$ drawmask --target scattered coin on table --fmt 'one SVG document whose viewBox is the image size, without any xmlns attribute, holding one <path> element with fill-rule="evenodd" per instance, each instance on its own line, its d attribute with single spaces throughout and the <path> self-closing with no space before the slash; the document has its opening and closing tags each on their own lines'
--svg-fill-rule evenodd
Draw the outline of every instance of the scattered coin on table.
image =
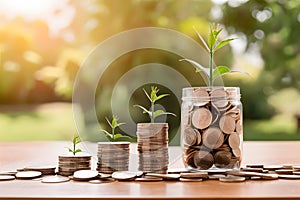
<svg viewBox="0 0 300 200">
<path fill-rule="evenodd" d="M 180 178 L 179 181 L 184 182 L 201 182 L 204 180 L 200 178 Z"/>
<path fill-rule="evenodd" d="M 54 176 L 49 176 L 45 177 L 40 181 L 43 183 L 59 183 L 66 182 L 70 181 L 70 178 L 64 176 L 56 175 Z"/>
<path fill-rule="evenodd" d="M 78 170 L 80 171 L 75 171 L 73 175 L 73 180 L 80 181 L 88 181 L 97 177 L 98 177 L 99 173 L 98 175 L 98 171 L 92 170 Z"/>
<path fill-rule="evenodd" d="M 15 176 L 9 175 L 0 175 L 0 181 L 8 181 L 16 179 L 15 178 Z"/>
<path fill-rule="evenodd" d="M 162 178 L 166 180 L 176 180 L 180 178 L 180 174 L 163 174 L 151 173 L 147 173 L 146 176 L 150 176 Z"/>
<path fill-rule="evenodd" d="M 163 181 L 163 178 L 157 177 L 145 176 L 143 177 L 134 179 L 136 180 L 134 181 L 145 182 L 156 182 Z"/>
<path fill-rule="evenodd" d="M 219 178 L 219 181 L 224 182 L 242 182 L 246 180 L 246 178 L 244 177 L 229 175 L 228 176 Z"/>
<path fill-rule="evenodd" d="M 40 177 L 42 174 L 41 172 L 37 171 L 21 171 L 20 173 L 19 171 L 16 175 L 16 178 L 19 179 L 32 179 Z"/>
</svg>

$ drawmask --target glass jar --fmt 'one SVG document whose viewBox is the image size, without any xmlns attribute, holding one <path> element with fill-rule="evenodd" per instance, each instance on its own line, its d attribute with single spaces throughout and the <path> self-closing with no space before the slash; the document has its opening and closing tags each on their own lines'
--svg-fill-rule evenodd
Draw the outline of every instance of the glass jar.
<svg viewBox="0 0 300 200">
<path fill-rule="evenodd" d="M 181 144 L 183 151 L 183 161 L 186 168 L 190 170 L 226 169 L 239 169 L 241 164 L 242 158 L 243 129 L 242 116 L 242 105 L 240 101 L 240 88 L 236 87 L 212 87 L 211 89 L 207 87 L 191 87 L 187 88 L 183 88 L 182 104 L 181 111 Z"/>
</svg>

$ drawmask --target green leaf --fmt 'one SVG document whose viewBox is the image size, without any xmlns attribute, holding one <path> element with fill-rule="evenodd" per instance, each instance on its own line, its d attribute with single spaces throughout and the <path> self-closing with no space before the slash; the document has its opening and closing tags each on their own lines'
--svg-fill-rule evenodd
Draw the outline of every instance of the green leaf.
<svg viewBox="0 0 300 200">
<path fill-rule="evenodd" d="M 143 90 L 149 100 L 152 101 L 152 100 L 144 88 L 143 89 Z"/>
<path fill-rule="evenodd" d="M 121 136 L 117 138 L 116 137 L 116 141 L 131 141 L 132 139 L 132 138 L 128 136 L 122 136 L 124 135 Z"/>
<path fill-rule="evenodd" d="M 217 66 L 215 70 L 214 68 L 213 75 L 212 74 L 213 78 L 214 79 L 219 76 L 223 74 L 228 73 L 231 71 L 228 67 L 224 66 L 218 66 L 218 68 Z"/>
<path fill-rule="evenodd" d="M 105 118 L 111 128 L 113 128 L 112 123 L 107 119 L 109 118 Z"/>
<path fill-rule="evenodd" d="M 81 138 L 77 135 L 74 135 L 73 142 L 73 144 L 79 144 L 81 142 Z"/>
<path fill-rule="evenodd" d="M 150 115 L 151 117 L 151 112 L 147 110 L 147 109 L 142 106 L 138 105 L 134 105 L 134 107 L 138 107 L 142 109 L 144 112 L 142 113 L 146 113 Z"/>
<path fill-rule="evenodd" d="M 104 132 L 107 137 L 112 138 L 112 134 L 107 131 L 103 129 L 103 130 L 100 131 Z"/>
<path fill-rule="evenodd" d="M 118 133 L 115 134 L 113 139 L 115 140 L 122 136 L 122 134 Z"/>
<path fill-rule="evenodd" d="M 169 96 L 169 94 L 164 94 L 157 96 L 155 100 L 156 101 L 157 101 L 167 96 Z"/>
<path fill-rule="evenodd" d="M 247 73 L 249 72 L 238 70 L 232 70 L 231 73 L 240 73 L 248 76 L 252 78 L 254 78 L 250 75 L 252 74 Z"/>
<path fill-rule="evenodd" d="M 151 95 L 150 93 L 151 102 L 155 102 L 155 100 L 157 97 L 156 93 L 157 94 L 159 90 L 159 89 L 156 88 L 158 87 L 151 86 Z"/>
<path fill-rule="evenodd" d="M 82 152 L 82 150 L 80 149 L 76 149 L 74 153 L 77 154 L 75 153 Z"/>
<path fill-rule="evenodd" d="M 71 148 L 67 148 L 69 152 L 72 152 L 73 154 L 73 150 Z"/>
<path fill-rule="evenodd" d="M 234 38 L 229 38 L 231 39 L 227 39 L 220 42 L 218 44 L 215 48 L 214 51 L 216 51 L 226 45 L 230 42 L 236 39 Z"/>
<path fill-rule="evenodd" d="M 123 125 L 127 124 L 125 123 L 121 122 L 123 123 L 117 123 L 115 127 L 118 127 L 122 125 Z"/>
<path fill-rule="evenodd" d="M 210 51 L 210 50 L 207 44 L 201 35 L 196 29 L 197 28 L 193 27 L 195 31 L 197 34 L 197 35 L 201 41 L 208 52 Z"/>
<path fill-rule="evenodd" d="M 181 59 L 178 61 L 186 61 L 193 65 L 194 65 L 195 68 L 199 70 L 204 72 L 207 76 L 208 78 L 209 76 L 209 68 L 206 68 L 204 67 L 200 64 L 193 60 L 189 59 Z"/>
<path fill-rule="evenodd" d="M 177 116 L 173 113 L 167 112 L 165 112 L 162 110 L 156 110 L 153 115 L 154 115 L 154 119 L 159 116 L 164 115 L 170 115 Z"/>
<path fill-rule="evenodd" d="M 112 128 L 115 128 L 117 124 L 117 118 L 114 116 L 113 116 L 111 124 L 112 124 Z"/>
</svg>

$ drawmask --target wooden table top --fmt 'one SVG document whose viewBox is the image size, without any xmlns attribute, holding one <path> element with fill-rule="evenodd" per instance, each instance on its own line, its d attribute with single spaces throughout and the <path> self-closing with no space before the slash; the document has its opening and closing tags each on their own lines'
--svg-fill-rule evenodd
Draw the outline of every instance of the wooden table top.
<svg viewBox="0 0 300 200">
<path fill-rule="evenodd" d="M 200 182 L 176 182 L 172 181 L 154 182 L 117 182 L 102 184 L 91 184 L 83 182 L 70 182 L 55 184 L 43 184 L 39 181 L 27 180 L 22 180 L 6 181 L 0 182 L 0 198 L 11 198 L 15 199 L 24 198 L 91 198 L 130 199 L 149 198 L 158 199 L 162 199 L 166 198 L 171 199 L 272 199 L 300 199 L 300 180 L 281 180 L 257 181 L 250 180 L 239 183 L 227 183 L 211 180 Z M 58 155 L 65 151 L 64 147 L 69 145 L 69 143 L 63 142 L 14 142 L 12 143 L 0 143 L 0 171 L 13 170 L 27 166 L 34 165 L 56 165 Z M 244 142 L 244 148 L 243 165 L 248 164 L 291 164 L 300 165 L 300 142 Z M 170 147 L 170 158 L 176 161 L 170 163 L 170 168 L 183 167 L 181 159 L 175 159 L 181 152 L 180 147 Z M 85 145 L 89 151 L 96 151 L 96 144 L 89 143 Z M 136 167 L 135 160 L 131 160 L 131 167 Z"/>
</svg>

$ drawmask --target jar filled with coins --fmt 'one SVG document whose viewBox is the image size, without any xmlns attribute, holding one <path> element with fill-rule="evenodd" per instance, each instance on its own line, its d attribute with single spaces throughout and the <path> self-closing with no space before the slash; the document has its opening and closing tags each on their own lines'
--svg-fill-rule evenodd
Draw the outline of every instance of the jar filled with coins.
<svg viewBox="0 0 300 200">
<path fill-rule="evenodd" d="M 188 88 L 184 88 L 183 91 L 181 113 L 181 145 L 183 149 L 183 161 L 186 168 L 190 170 L 227 169 L 239 169 L 242 159 L 243 128 L 242 121 L 242 105 L 240 101 L 240 89 L 237 87 L 214 87 L 210 88 L 206 87 L 193 87 Z"/>
</svg>

